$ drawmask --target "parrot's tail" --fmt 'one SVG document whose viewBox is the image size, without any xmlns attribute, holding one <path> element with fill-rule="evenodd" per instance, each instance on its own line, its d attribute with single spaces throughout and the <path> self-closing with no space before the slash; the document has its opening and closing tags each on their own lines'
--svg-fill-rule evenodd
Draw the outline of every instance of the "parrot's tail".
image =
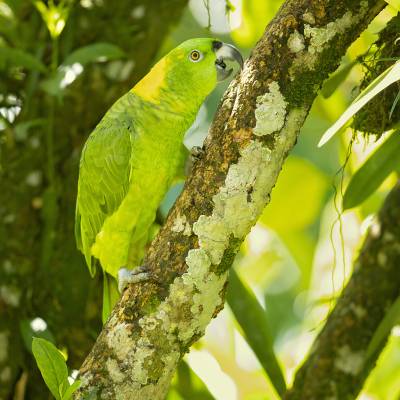
<svg viewBox="0 0 400 400">
<path fill-rule="evenodd" d="M 115 278 L 103 271 L 103 298 L 102 321 L 104 325 L 110 315 L 112 310 L 114 306 L 120 298 L 120 294 L 118 290 L 117 282 Z"/>
</svg>

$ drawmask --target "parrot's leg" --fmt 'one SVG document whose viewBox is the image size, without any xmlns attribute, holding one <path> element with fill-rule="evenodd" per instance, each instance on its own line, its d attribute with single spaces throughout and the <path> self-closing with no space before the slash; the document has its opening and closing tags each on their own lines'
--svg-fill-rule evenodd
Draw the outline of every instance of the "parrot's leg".
<svg viewBox="0 0 400 400">
<path fill-rule="evenodd" d="M 203 147 L 197 146 L 193 146 L 190 151 L 190 156 L 187 160 L 185 164 L 185 168 L 184 169 L 185 175 L 189 175 L 191 172 L 195 163 L 201 159 L 204 155 L 205 152 Z"/>
<path fill-rule="evenodd" d="M 128 268 L 123 268 L 119 269 L 118 274 L 118 289 L 121 294 L 124 291 L 128 284 L 135 284 L 141 282 L 147 281 L 151 279 L 151 274 L 146 265 L 141 266 L 136 268 L 132 270 L 126 269 Z"/>
</svg>

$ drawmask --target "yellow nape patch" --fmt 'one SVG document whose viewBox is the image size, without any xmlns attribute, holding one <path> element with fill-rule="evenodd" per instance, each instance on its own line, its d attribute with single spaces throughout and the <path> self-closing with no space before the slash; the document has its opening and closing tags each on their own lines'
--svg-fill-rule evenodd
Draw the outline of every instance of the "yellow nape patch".
<svg viewBox="0 0 400 400">
<path fill-rule="evenodd" d="M 165 56 L 156 64 L 154 66 L 147 75 L 140 80 L 131 91 L 142 98 L 148 101 L 155 103 L 160 103 L 160 89 L 165 86 L 166 82 L 165 81 L 167 70 L 167 61 Z"/>
</svg>

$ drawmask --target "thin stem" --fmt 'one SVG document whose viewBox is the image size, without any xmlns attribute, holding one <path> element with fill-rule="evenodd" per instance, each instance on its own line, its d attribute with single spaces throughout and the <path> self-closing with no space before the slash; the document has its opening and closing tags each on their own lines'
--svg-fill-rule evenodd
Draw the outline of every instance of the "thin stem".
<svg viewBox="0 0 400 400">
<path fill-rule="evenodd" d="M 44 209 L 46 210 L 44 213 L 44 226 L 42 240 L 41 265 L 42 271 L 46 271 L 52 255 L 53 249 L 54 235 L 57 217 L 57 198 L 55 165 L 54 148 L 54 130 L 56 109 L 57 105 L 55 96 L 49 94 L 48 101 L 49 106 L 48 115 L 48 127 L 46 133 L 46 144 L 47 156 L 46 173 L 48 182 L 48 186 L 44 194 Z M 52 37 L 52 49 L 50 69 L 51 76 L 56 73 L 58 65 L 58 41 L 57 37 Z"/>
<path fill-rule="evenodd" d="M 54 124 L 56 108 L 56 100 L 54 96 L 50 96 L 49 109 L 49 113 L 48 128 L 46 137 L 47 153 L 47 175 L 50 186 L 54 187 L 55 179 L 55 172 L 54 149 Z M 58 54 L 59 50 L 58 45 L 58 38 L 53 38 L 52 43 L 51 66 L 50 65 L 51 74 L 55 74 L 57 69 L 58 63 Z"/>
</svg>

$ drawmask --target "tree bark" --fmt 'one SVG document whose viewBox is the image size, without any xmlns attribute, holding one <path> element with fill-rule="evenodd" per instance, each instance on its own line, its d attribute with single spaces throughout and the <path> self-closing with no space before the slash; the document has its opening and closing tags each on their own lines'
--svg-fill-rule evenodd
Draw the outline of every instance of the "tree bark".
<svg viewBox="0 0 400 400">
<path fill-rule="evenodd" d="M 205 155 L 196 164 L 166 222 L 149 249 L 145 261 L 155 280 L 130 286 L 124 293 L 80 370 L 82 385 L 74 398 L 85 398 L 90 395 L 108 399 L 162 399 L 166 396 L 171 378 L 180 359 L 197 339 L 202 336 L 207 325 L 223 306 L 228 270 L 241 243 L 269 200 L 270 194 L 286 156 L 295 143 L 299 131 L 322 82 L 338 65 L 347 48 L 384 6 L 383 2 L 350 0 L 332 1 L 288 0 L 267 28 L 241 73 L 230 86 L 219 107 L 205 144 Z"/>
<path fill-rule="evenodd" d="M 87 65 L 81 76 L 63 91 L 63 103 L 50 98 L 39 86 L 45 76 L 28 72 L 24 78 L 13 79 L 1 70 L 1 90 L 8 95 L 16 97 L 22 106 L 22 111 L 0 139 L 1 163 L 0 222 L 0 399 L 7 399 L 14 394 L 17 380 L 21 391 L 25 390 L 33 400 L 46 398 L 48 392 L 31 355 L 23 341 L 20 325 L 37 317 L 45 320 L 58 345 L 68 349 L 70 368 L 79 368 L 83 358 L 94 344 L 94 332 L 101 330 L 101 292 L 98 279 L 94 280 L 90 278 L 82 256 L 76 249 L 73 231 L 79 153 L 84 140 L 113 101 L 129 90 L 147 71 L 171 26 L 177 22 L 188 0 L 134 0 L 114 1 L 106 0 L 85 8 L 80 1 L 75 3 L 59 42 L 59 62 L 63 61 L 72 51 L 85 45 L 101 42 L 113 43 L 126 51 L 127 59 L 120 62 L 121 73 L 115 81 L 108 73 L 109 63 Z M 17 36 L 4 39 L 8 45 L 23 49 L 37 56 L 46 64 L 50 64 L 52 44 L 43 22 L 32 2 L 15 2 L 14 9 Z M 52 129 L 55 184 L 51 184 L 46 163 L 47 157 L 46 136 L 48 129 Z M 30 128 L 25 135 L 18 136 L 16 125 L 39 119 L 44 124 Z M 51 101 L 55 109 L 53 127 L 49 127 L 49 111 Z"/>
<path fill-rule="evenodd" d="M 371 227 L 355 265 L 353 274 L 338 302 L 312 347 L 311 352 L 304 364 L 298 371 L 292 388 L 285 396 L 285 400 L 347 399 L 354 399 L 361 389 L 365 380 L 376 361 L 389 333 L 375 352 L 367 357 L 367 349 L 379 325 L 392 305 L 400 295 L 400 242 L 400 183 L 388 195 L 376 221 Z"/>
</svg>

